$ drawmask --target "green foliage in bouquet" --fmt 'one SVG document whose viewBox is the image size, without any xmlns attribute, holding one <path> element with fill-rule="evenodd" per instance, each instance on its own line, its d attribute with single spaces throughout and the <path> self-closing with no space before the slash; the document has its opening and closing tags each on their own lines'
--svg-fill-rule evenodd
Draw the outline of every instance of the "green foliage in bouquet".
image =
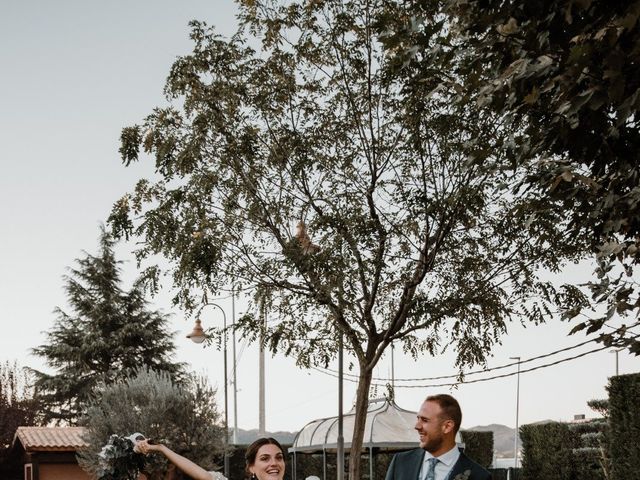
<svg viewBox="0 0 640 480">
<path fill-rule="evenodd" d="M 136 480 L 140 472 L 144 469 L 145 459 L 143 455 L 134 451 L 134 443 L 128 438 L 113 434 L 109 439 L 107 443 L 98 454 L 99 462 L 98 467 L 95 472 L 98 480 Z"/>
</svg>

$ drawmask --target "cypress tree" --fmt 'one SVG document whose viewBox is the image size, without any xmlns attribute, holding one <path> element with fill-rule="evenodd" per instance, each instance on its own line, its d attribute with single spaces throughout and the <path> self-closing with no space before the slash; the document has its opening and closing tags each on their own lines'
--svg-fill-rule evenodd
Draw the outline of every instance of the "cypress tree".
<svg viewBox="0 0 640 480">
<path fill-rule="evenodd" d="M 179 380 L 183 370 L 182 365 L 171 361 L 175 347 L 167 327 L 168 317 L 163 313 L 149 309 L 142 278 L 136 280 L 130 290 L 123 289 L 121 275 L 121 260 L 115 259 L 113 238 L 102 228 L 99 243 L 99 252 L 95 256 L 85 252 L 83 257 L 76 260 L 76 268 L 72 268 L 64 278 L 70 314 L 58 307 L 54 311 L 57 317 L 53 327 L 47 334 L 47 342 L 32 351 L 44 359 L 55 371 L 51 374 L 35 371 L 38 396 L 44 407 L 46 420 L 74 424 L 81 416 L 95 386 L 99 384 L 111 384 L 127 377 L 137 370 L 145 367 L 169 374 L 173 380 Z"/>
</svg>

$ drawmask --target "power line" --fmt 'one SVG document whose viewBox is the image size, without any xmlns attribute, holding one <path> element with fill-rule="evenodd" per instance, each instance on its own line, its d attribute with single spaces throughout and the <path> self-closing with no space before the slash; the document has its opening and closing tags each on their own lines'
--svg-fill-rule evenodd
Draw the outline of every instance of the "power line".
<svg viewBox="0 0 640 480">
<path fill-rule="evenodd" d="M 431 384 L 425 385 L 394 385 L 395 388 L 428 388 L 454 386 L 466 384 L 476 383 L 509 377 L 518 374 L 518 371 L 490 377 L 466 381 L 464 380 L 452 383 Z M 587 355 L 611 348 L 611 346 L 604 346 L 573 356 L 562 359 L 546 364 L 541 365 L 520 371 L 519 373 L 525 373 L 545 368 L 569 361 L 586 356 Z M 314 369 L 324 374 L 336 378 L 339 376 L 332 373 L 316 367 L 311 367 Z M 387 384 L 374 383 L 372 382 L 371 386 L 381 387 L 385 387 Z M 349 378 L 345 378 L 345 380 L 355 383 L 359 381 Z M 636 335 L 632 338 L 640 337 L 640 335 Z"/>
<path fill-rule="evenodd" d="M 461 384 L 467 384 L 476 383 L 508 377 L 519 374 L 517 372 L 505 373 L 507 374 L 496 375 L 492 377 L 471 380 L 452 383 L 425 385 L 396 385 L 395 388 L 419 388 L 436 387 L 455 386 Z M 522 370 L 519 373 L 525 373 L 545 368 L 569 361 L 610 348 L 608 345 L 600 348 L 595 349 L 570 357 L 558 360 L 554 362 Z"/>
<path fill-rule="evenodd" d="M 583 346 L 596 340 L 595 338 L 587 341 L 568 347 L 548 353 L 526 359 L 519 362 L 521 364 L 547 357 Z M 431 377 L 417 378 L 395 378 L 394 382 L 428 381 L 433 380 L 439 380 L 451 378 L 457 378 L 459 374 L 447 375 Z M 479 374 L 511 367 L 517 365 L 518 361 L 506 364 L 481 370 L 466 372 L 465 375 Z M 383 381 L 389 381 L 392 379 L 380 377 L 376 377 L 372 380 Z M 357 375 L 349 374 L 350 376 L 355 377 Z"/>
<path fill-rule="evenodd" d="M 594 338 L 575 345 L 567 347 L 544 354 L 543 354 L 526 359 L 519 362 L 514 362 L 486 369 L 465 372 L 464 375 L 480 374 L 515 366 L 519 363 L 522 364 L 527 363 L 578 348 L 598 340 L 598 338 Z M 409 382 L 422 381 L 441 380 L 451 378 L 458 378 L 459 374 L 419 378 L 393 378 L 394 382 Z M 393 379 L 381 377 L 373 377 L 372 380 L 389 382 Z M 353 374 L 345 373 L 342 375 L 354 378 L 358 378 L 358 376 Z M 640 325 L 640 322 L 638 322 L 626 328 L 629 330 L 639 325 Z M 337 371 L 327 368 L 325 370 L 335 374 Z"/>
</svg>

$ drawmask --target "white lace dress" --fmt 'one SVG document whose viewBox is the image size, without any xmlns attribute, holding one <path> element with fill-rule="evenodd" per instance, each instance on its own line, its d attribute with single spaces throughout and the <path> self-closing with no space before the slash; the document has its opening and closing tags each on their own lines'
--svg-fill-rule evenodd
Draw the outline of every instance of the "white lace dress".
<svg viewBox="0 0 640 480">
<path fill-rule="evenodd" d="M 213 471 L 208 472 L 211 474 L 213 480 L 228 480 L 222 473 Z"/>
</svg>

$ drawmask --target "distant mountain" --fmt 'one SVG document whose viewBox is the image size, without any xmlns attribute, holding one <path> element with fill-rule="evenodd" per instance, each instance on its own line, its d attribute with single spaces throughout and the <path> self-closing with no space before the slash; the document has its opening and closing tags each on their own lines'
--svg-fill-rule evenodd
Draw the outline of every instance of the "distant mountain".
<svg viewBox="0 0 640 480">
<path fill-rule="evenodd" d="M 266 432 L 265 436 L 274 438 L 284 445 L 291 445 L 293 442 L 297 433 L 298 432 L 278 431 L 276 432 Z M 248 430 L 238 429 L 238 444 L 247 445 L 251 443 L 260 437 L 258 429 L 254 429 Z"/>
<path fill-rule="evenodd" d="M 515 429 L 499 424 L 492 424 L 484 426 L 475 426 L 466 430 L 479 431 L 493 431 L 494 448 L 497 458 L 513 458 L 513 454 L 515 435 Z"/>
</svg>

